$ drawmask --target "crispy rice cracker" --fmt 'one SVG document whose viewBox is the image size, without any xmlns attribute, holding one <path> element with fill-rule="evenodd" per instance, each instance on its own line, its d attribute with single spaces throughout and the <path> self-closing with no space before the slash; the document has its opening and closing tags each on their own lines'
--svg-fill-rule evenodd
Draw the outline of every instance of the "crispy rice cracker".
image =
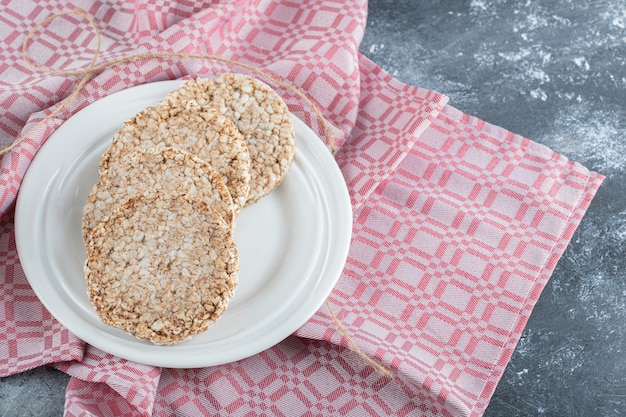
<svg viewBox="0 0 626 417">
<path fill-rule="evenodd" d="M 139 195 L 130 199 L 103 222 L 89 232 L 86 240 L 87 258 L 85 269 L 88 296 L 98 315 L 104 323 L 121 329 L 139 338 L 160 345 L 178 343 L 204 331 L 224 313 L 237 285 L 239 269 L 238 254 L 231 227 L 206 203 L 189 196 L 172 196 L 158 194 L 154 196 Z"/>
<path fill-rule="evenodd" d="M 190 153 L 172 148 L 157 147 L 143 151 L 136 150 L 124 155 L 121 159 L 110 165 L 111 159 L 102 160 L 98 183 L 93 186 L 83 210 L 83 236 L 100 222 L 104 220 L 116 207 L 138 194 L 145 194 L 149 197 L 161 193 L 172 195 L 186 194 L 197 197 L 214 208 L 229 225 L 234 221 L 234 207 L 231 196 L 221 176 L 209 164 Z"/>
<path fill-rule="evenodd" d="M 283 180 L 293 160 L 295 152 L 295 133 L 291 113 L 282 99 L 270 86 L 255 78 L 242 74 L 226 73 L 213 80 L 200 78 L 188 81 L 178 89 L 172 92 L 166 100 L 204 108 L 215 108 L 234 122 L 243 135 L 251 157 L 251 167 L 250 190 L 246 204 L 252 204 L 275 189 Z"/>
<path fill-rule="evenodd" d="M 213 108 L 201 108 L 193 102 L 182 103 L 171 99 L 166 99 L 154 107 L 146 108 L 124 123 L 120 130 L 115 135 L 112 143 L 103 156 L 101 164 L 106 163 L 111 167 L 124 159 L 124 155 L 134 150 L 143 150 L 161 146 L 174 147 L 191 153 L 210 164 L 222 176 L 231 194 L 237 214 L 245 204 L 250 190 L 250 169 L 251 163 L 249 151 L 241 133 L 230 120 Z"/>
</svg>

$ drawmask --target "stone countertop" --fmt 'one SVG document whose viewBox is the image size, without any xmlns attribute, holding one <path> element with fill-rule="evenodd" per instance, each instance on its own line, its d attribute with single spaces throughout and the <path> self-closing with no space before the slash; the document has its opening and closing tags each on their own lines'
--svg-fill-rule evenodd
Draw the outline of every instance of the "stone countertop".
<svg viewBox="0 0 626 417">
<path fill-rule="evenodd" d="M 607 177 L 540 298 L 484 416 L 626 416 L 626 23 L 626 0 L 597 0 L 586 2 L 574 0 L 372 0 L 369 5 L 369 21 L 360 51 L 401 81 L 449 95 L 451 105 L 467 113 L 537 141 Z M 64 392 L 68 376 L 47 367 L 0 379 L 0 416 L 62 416 Z"/>
</svg>

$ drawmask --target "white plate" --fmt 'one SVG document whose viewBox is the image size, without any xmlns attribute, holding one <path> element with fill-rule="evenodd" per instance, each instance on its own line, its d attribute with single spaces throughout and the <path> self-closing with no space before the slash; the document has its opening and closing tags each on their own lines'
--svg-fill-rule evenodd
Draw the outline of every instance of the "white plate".
<svg viewBox="0 0 626 417">
<path fill-rule="evenodd" d="M 344 179 L 334 160 L 321 140 L 300 119 L 294 118 L 296 134 L 296 153 L 294 163 L 283 183 L 267 197 L 242 211 L 237 220 L 235 236 L 239 249 L 241 270 L 239 284 L 226 312 L 209 330 L 187 342 L 170 346 L 156 346 L 101 323 L 89 302 L 84 281 L 83 266 L 86 256 L 81 231 L 82 208 L 89 191 L 96 181 L 100 157 L 123 122 L 145 107 L 154 104 L 180 85 L 180 81 L 166 81 L 135 87 L 113 94 L 86 107 L 63 124 L 41 148 L 27 171 L 18 195 L 15 221 L 17 248 L 24 271 L 35 293 L 54 317 L 76 335 L 91 345 L 124 358 L 155 366 L 183 368 L 211 366 L 239 360 L 260 352 L 278 343 L 302 325 L 317 311 L 331 291 L 340 275 L 346 259 L 351 237 L 352 216 L 350 202 Z"/>
</svg>

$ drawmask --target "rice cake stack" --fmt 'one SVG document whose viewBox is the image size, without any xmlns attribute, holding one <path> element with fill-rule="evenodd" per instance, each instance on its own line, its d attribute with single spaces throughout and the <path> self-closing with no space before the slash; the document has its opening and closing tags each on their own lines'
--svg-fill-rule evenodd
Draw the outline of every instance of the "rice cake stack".
<svg viewBox="0 0 626 417">
<path fill-rule="evenodd" d="M 90 301 L 103 322 L 158 345 L 178 343 L 206 330 L 224 313 L 238 283 L 239 256 L 233 234 L 236 217 L 245 206 L 256 202 L 276 188 L 283 180 L 293 160 L 295 151 L 295 134 L 290 112 L 280 96 L 266 84 L 247 75 L 227 73 L 214 80 L 198 79 L 188 81 L 155 106 L 146 108 L 125 122 L 100 160 L 99 177 L 85 203 L 82 229 L 87 255 L 85 278 Z"/>
</svg>

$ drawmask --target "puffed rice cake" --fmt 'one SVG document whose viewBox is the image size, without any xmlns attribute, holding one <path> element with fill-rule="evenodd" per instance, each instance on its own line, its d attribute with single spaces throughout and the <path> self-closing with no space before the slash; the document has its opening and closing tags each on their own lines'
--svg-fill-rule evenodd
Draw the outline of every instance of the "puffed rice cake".
<svg viewBox="0 0 626 417">
<path fill-rule="evenodd" d="M 165 345 L 184 341 L 205 330 L 224 313 L 238 282 L 239 260 L 232 227 L 236 216 L 245 205 L 252 204 L 271 192 L 282 182 L 293 160 L 295 151 L 295 134 L 290 112 L 278 94 L 260 80 L 241 74 L 226 73 L 214 80 L 198 78 L 185 83 L 155 106 L 145 109 L 123 124 L 100 160 L 99 181 L 92 189 L 84 208 L 83 232 L 87 253 L 85 276 L 90 301 L 103 322 L 154 344 Z"/>
<path fill-rule="evenodd" d="M 113 141 L 102 157 L 101 165 L 105 163 L 111 168 L 114 164 L 124 160 L 124 155 L 134 150 L 144 150 L 160 146 L 174 147 L 191 153 L 210 164 L 222 176 L 231 194 L 237 215 L 244 206 L 250 190 L 250 173 L 251 161 L 249 151 L 241 133 L 229 119 L 213 108 L 200 108 L 196 103 L 188 101 L 184 103 L 175 100 L 167 99 L 152 107 L 146 108 L 124 123 L 114 137 Z"/>
<path fill-rule="evenodd" d="M 214 80 L 202 78 L 187 81 L 178 89 L 170 93 L 167 100 L 182 103 L 188 103 L 192 106 L 199 105 L 203 108 L 215 108 L 234 122 L 243 135 L 250 154 L 252 163 L 251 167 L 250 190 L 246 204 L 252 204 L 273 191 L 283 180 L 293 161 L 295 150 L 295 134 L 292 116 L 287 106 L 278 93 L 260 80 L 244 74 L 224 73 Z"/>
<path fill-rule="evenodd" d="M 156 146 L 152 149 L 130 151 L 114 163 L 112 158 L 106 158 L 102 160 L 98 181 L 92 188 L 83 209 L 83 236 L 105 219 L 116 207 L 138 194 L 145 194 L 149 197 L 161 193 L 172 195 L 184 194 L 196 196 L 214 208 L 228 224 L 232 224 L 235 214 L 232 198 L 222 178 L 211 165 L 190 153 L 168 147 Z"/>
<path fill-rule="evenodd" d="M 125 202 L 105 220 L 89 231 L 86 241 L 87 257 L 85 269 L 88 296 L 98 315 L 104 323 L 158 345 L 164 345 L 182 342 L 205 330 L 223 314 L 238 282 L 239 262 L 237 247 L 232 234 L 232 229 L 215 210 L 205 203 L 190 196 L 171 196 L 158 194 L 151 197 L 139 195 Z"/>
</svg>

